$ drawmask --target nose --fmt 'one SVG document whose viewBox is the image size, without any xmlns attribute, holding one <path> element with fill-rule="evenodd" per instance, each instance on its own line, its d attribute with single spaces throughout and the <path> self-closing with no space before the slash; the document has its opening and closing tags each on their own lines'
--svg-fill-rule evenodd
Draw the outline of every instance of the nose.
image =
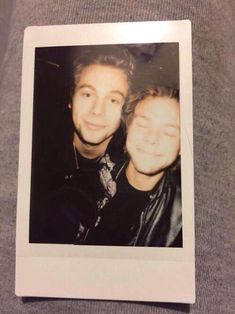
<svg viewBox="0 0 235 314">
<path fill-rule="evenodd" d="M 158 143 L 159 139 L 159 133 L 160 132 L 156 131 L 150 129 L 148 133 L 146 135 L 146 140 L 149 144 L 154 145 Z"/>
<path fill-rule="evenodd" d="M 101 98 L 96 98 L 94 102 L 93 103 L 91 110 L 91 113 L 95 115 L 100 115 L 104 114 L 105 108 L 105 103 L 103 99 Z"/>
</svg>

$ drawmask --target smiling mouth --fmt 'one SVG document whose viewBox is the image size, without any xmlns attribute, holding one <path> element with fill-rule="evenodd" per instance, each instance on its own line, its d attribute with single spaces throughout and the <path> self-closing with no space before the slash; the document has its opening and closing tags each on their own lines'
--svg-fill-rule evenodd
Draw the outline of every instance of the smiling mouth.
<svg viewBox="0 0 235 314">
<path fill-rule="evenodd" d="M 105 125 L 93 123 L 86 121 L 85 120 L 85 125 L 89 128 L 87 129 L 96 130 L 100 130 L 105 128 Z"/>
<path fill-rule="evenodd" d="M 152 152 L 148 150 L 142 149 L 144 148 L 137 147 L 137 150 L 142 153 L 152 156 L 156 157 L 160 157 L 160 154 L 158 153 Z"/>
</svg>

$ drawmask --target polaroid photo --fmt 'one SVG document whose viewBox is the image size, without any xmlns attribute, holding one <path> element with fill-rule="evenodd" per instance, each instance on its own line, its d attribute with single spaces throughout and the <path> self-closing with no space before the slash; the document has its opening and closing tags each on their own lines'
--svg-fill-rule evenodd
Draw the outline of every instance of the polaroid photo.
<svg viewBox="0 0 235 314">
<path fill-rule="evenodd" d="M 25 31 L 23 53 L 20 142 L 16 242 L 16 296 L 25 296 L 170 302 L 195 303 L 194 214 L 193 145 L 192 110 L 192 71 L 191 24 L 189 20 L 177 21 L 95 24 L 28 27 Z"/>
</svg>

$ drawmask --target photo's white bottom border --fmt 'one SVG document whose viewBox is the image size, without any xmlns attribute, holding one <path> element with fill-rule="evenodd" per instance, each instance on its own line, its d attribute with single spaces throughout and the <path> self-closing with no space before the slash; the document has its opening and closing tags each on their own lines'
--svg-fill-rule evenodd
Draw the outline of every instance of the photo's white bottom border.
<svg viewBox="0 0 235 314">
<path fill-rule="evenodd" d="M 46 257 L 18 257 L 16 272 L 16 296 L 23 296 L 53 297 L 68 298 L 93 299 L 118 300 L 167 302 L 190 303 L 195 303 L 195 283 L 194 266 L 192 262 L 156 261 L 127 260 L 117 259 L 110 261 L 110 259 L 81 259 L 68 257 L 64 258 Z"/>
</svg>

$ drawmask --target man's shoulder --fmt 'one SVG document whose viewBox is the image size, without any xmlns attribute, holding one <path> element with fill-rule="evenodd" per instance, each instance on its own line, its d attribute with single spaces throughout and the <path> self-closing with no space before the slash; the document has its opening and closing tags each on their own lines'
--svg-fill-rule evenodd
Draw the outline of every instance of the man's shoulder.
<svg viewBox="0 0 235 314">
<path fill-rule="evenodd" d="M 172 187 L 173 187 L 172 192 L 172 201 L 170 211 L 170 219 L 169 221 L 170 225 L 169 232 L 167 237 L 166 246 L 174 246 L 176 245 L 172 244 L 177 242 L 177 246 L 182 246 L 182 208 L 181 184 L 179 178 L 175 173 L 171 173 L 168 177 L 168 179 Z M 181 240 L 176 241 L 176 239 L 181 239 Z"/>
</svg>

